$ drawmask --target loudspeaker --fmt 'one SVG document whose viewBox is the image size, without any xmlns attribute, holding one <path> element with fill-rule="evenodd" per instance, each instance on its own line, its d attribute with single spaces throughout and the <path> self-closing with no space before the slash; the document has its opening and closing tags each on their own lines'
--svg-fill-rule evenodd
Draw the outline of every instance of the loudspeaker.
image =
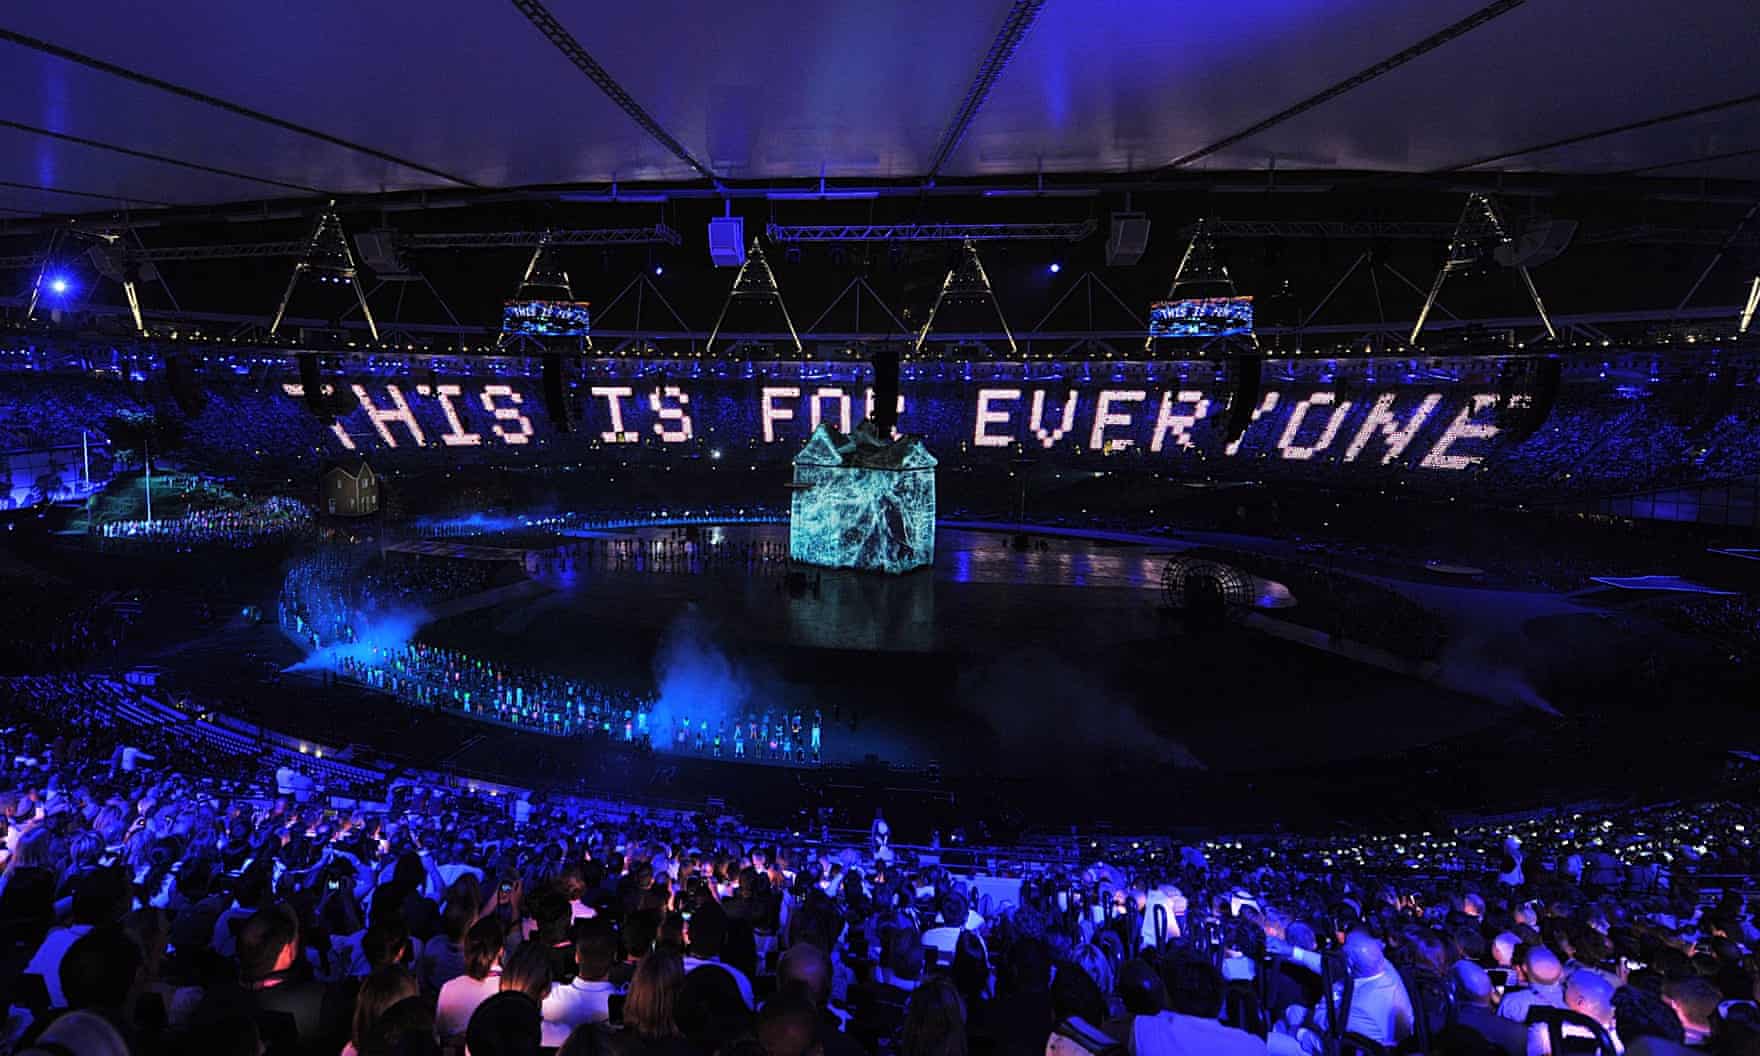
<svg viewBox="0 0 1760 1056">
<path fill-rule="evenodd" d="M 546 352 L 542 354 L 543 390 L 547 414 L 554 428 L 561 433 L 569 433 L 571 426 L 562 355 L 558 352 Z"/>
<path fill-rule="evenodd" d="M 1105 261 L 1108 266 L 1127 266 L 1136 264 L 1147 249 L 1150 231 L 1150 222 L 1144 213 L 1138 212 L 1114 212 L 1111 216 L 1111 224 L 1105 250 Z"/>
<path fill-rule="evenodd" d="M 192 372 L 185 356 L 181 354 L 171 354 L 164 357 L 166 375 L 173 398 L 181 412 L 187 417 L 193 418 L 200 414 L 205 405 L 205 395 Z"/>
<path fill-rule="evenodd" d="M 1562 384 L 1562 366 L 1560 360 L 1550 357 L 1537 361 L 1531 404 L 1532 424 L 1528 431 L 1530 435 L 1547 421 L 1557 401 Z"/>
<path fill-rule="evenodd" d="M 1569 245 L 1578 227 L 1577 221 L 1550 219 L 1530 226 L 1510 242 L 1496 246 L 1493 251 L 1493 257 L 1499 265 L 1506 267 L 1536 267 L 1558 257 Z"/>
<path fill-rule="evenodd" d="M 380 279 L 386 281 L 412 280 L 419 278 L 403 258 L 398 245 L 397 231 L 386 228 L 356 234 L 355 243 L 362 264 Z"/>
<path fill-rule="evenodd" d="M 1231 358 L 1232 385 L 1224 421 L 1224 443 L 1235 443 L 1245 431 L 1259 402 L 1262 388 L 1262 357 L 1254 354 L 1243 354 Z"/>
<path fill-rule="evenodd" d="M 306 404 L 313 413 L 322 417 L 327 417 L 322 389 L 323 383 L 321 370 L 317 355 L 309 354 L 297 355 L 300 379 Z"/>
<path fill-rule="evenodd" d="M 745 263 L 746 249 L 743 233 L 743 217 L 725 216 L 710 219 L 708 225 L 709 252 L 714 265 L 720 267 L 736 267 Z"/>
<path fill-rule="evenodd" d="M 1547 420 L 1557 400 L 1562 380 L 1562 368 L 1559 359 L 1547 357 L 1536 359 L 1513 359 L 1504 362 L 1499 375 L 1497 399 L 1497 420 L 1501 442 L 1519 444 L 1534 435 Z"/>
<path fill-rule="evenodd" d="M 874 421 L 877 435 L 883 439 L 890 437 L 897 421 L 897 403 L 900 381 L 900 359 L 898 347 L 892 344 L 885 344 L 876 349 L 872 358 L 874 373 Z"/>
<path fill-rule="evenodd" d="M 110 242 L 100 242 L 88 251 L 88 256 L 97 270 L 104 278 L 117 282 L 126 281 L 127 262 L 122 248 Z"/>
</svg>

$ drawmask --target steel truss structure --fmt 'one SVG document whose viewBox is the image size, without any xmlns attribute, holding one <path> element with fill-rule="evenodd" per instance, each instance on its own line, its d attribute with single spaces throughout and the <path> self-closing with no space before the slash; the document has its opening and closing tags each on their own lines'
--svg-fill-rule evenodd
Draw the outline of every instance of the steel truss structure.
<svg viewBox="0 0 1760 1056">
<path fill-rule="evenodd" d="M 542 244 L 550 246 L 605 246 L 659 244 L 679 246 L 683 236 L 663 222 L 647 227 L 592 229 L 552 229 L 541 231 L 515 231 L 459 233 L 411 234 L 398 235 L 398 247 L 415 250 L 432 249 L 528 247 Z"/>
<path fill-rule="evenodd" d="M 1493 200 L 1486 194 L 1474 193 L 1469 195 L 1451 238 L 1447 256 L 1438 271 L 1408 338 L 1408 343 L 1415 344 L 1448 276 L 1476 265 L 1486 258 L 1494 247 L 1506 245 L 1514 241 Z M 1519 264 L 1515 269 L 1549 337 L 1555 341 L 1558 336 L 1527 266 Z"/>
<path fill-rule="evenodd" d="M 1007 343 L 1011 355 L 1019 351 L 972 240 L 962 242 L 961 256 L 946 276 L 927 317 L 913 344 L 913 352 L 920 352 L 934 326 L 936 319 L 944 305 L 950 301 L 985 301 L 991 306 L 1001 327 L 1001 336 Z"/>
<path fill-rule="evenodd" d="M 759 239 L 753 238 L 745 262 L 741 265 L 706 343 L 705 351 L 711 354 L 730 308 L 736 300 L 770 303 L 776 304 L 787 327 L 787 334 L 797 355 L 803 351 L 803 346 L 789 313 L 777 282 L 765 256 Z"/>
<path fill-rule="evenodd" d="M 350 285 L 366 326 L 374 341 L 379 341 L 379 331 L 367 302 L 367 296 L 361 285 L 355 259 L 339 217 L 333 208 L 328 208 L 318 218 L 301 254 L 301 258 L 295 265 L 268 329 L 268 336 L 274 338 L 284 320 L 289 303 L 301 277 L 309 271 L 324 277 L 345 281 Z"/>
<path fill-rule="evenodd" d="M 1097 225 L 1093 218 L 1081 222 L 972 224 L 944 223 L 913 224 L 790 225 L 768 224 L 765 233 L 772 242 L 785 243 L 888 242 L 949 242 L 1020 240 L 1058 240 L 1078 242 L 1096 233 Z"/>
<path fill-rule="evenodd" d="M 1205 222 L 1204 230 L 1213 239 L 1272 238 L 1301 239 L 1355 239 L 1440 240 L 1449 237 L 1456 225 L 1448 222 L 1410 221 L 1336 221 L 1234 220 L 1210 219 Z"/>
<path fill-rule="evenodd" d="M 403 250 L 520 248 L 541 245 L 578 247 L 662 244 L 672 246 L 682 245 L 682 236 L 664 222 L 646 227 L 591 229 L 559 229 L 540 231 L 504 231 L 420 234 L 397 234 L 396 246 Z M 308 239 L 237 243 L 221 243 L 149 248 L 139 247 L 126 251 L 129 261 L 157 263 L 302 256 L 308 249 Z M 43 253 L 0 257 L 0 271 L 38 266 L 44 259 Z"/>
</svg>

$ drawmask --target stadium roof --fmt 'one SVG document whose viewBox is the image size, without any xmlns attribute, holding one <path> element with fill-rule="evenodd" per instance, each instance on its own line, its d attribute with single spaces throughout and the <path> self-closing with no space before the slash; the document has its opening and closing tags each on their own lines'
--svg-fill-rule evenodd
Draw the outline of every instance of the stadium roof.
<svg viewBox="0 0 1760 1056">
<path fill-rule="evenodd" d="M 14 4 L 0 34 L 0 216 L 84 212 L 131 205 L 196 205 L 326 194 L 654 183 L 704 190 L 806 178 L 897 185 L 1133 176 L 1145 184 L 1190 173 L 1261 171 L 1520 172 L 1760 180 L 1760 24 L 1752 0 L 1702 0 L 1659 6 L 1652 0 L 1250 0 L 1182 5 L 1106 0 L 783 0 L 743 5 L 664 0 L 625 4 L 546 0 L 428 0 L 418 5 L 319 0 L 294 5 L 185 0 L 170 4 Z"/>
</svg>

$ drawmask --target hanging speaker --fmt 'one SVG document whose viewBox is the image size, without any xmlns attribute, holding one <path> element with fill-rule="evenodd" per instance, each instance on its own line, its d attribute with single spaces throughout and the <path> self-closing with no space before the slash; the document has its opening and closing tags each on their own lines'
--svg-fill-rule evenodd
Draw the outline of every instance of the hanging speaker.
<svg viewBox="0 0 1760 1056">
<path fill-rule="evenodd" d="M 205 406 L 205 395 L 191 369 L 186 356 L 182 354 L 172 354 L 165 357 L 164 363 L 167 380 L 174 400 L 182 414 L 192 418 L 198 416 Z"/>
<path fill-rule="evenodd" d="M 297 355 L 300 379 L 306 404 L 313 413 L 327 418 L 322 390 L 323 383 L 320 365 L 316 355 L 307 353 Z"/>
<path fill-rule="evenodd" d="M 1537 359 L 1511 359 L 1504 362 L 1499 375 L 1497 399 L 1497 419 L 1501 442 L 1518 445 L 1533 436 L 1544 424 L 1556 403 L 1562 381 L 1562 369 L 1559 359 L 1546 357 Z"/>
<path fill-rule="evenodd" d="M 1224 442 L 1232 444 L 1240 438 L 1251 421 L 1253 412 L 1259 403 L 1262 387 L 1262 357 L 1254 354 L 1235 355 L 1231 361 L 1232 384 L 1224 423 Z"/>
<path fill-rule="evenodd" d="M 568 433 L 571 428 L 562 354 L 558 352 L 544 352 L 542 356 L 543 388 L 546 411 L 553 426 L 559 433 Z"/>
<path fill-rule="evenodd" d="M 885 438 L 890 437 L 897 421 L 897 408 L 900 379 L 900 359 L 898 346 L 890 343 L 879 346 L 873 353 L 874 383 L 874 422 L 877 437 Z"/>
</svg>

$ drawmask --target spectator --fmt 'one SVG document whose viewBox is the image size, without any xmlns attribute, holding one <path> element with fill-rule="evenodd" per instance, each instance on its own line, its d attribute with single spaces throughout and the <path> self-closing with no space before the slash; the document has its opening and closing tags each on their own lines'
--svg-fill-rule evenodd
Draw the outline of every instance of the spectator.
<svg viewBox="0 0 1760 1056">
<path fill-rule="evenodd" d="M 623 1030 L 613 1037 L 616 1056 L 680 1056 L 691 1051 L 676 1022 L 675 1009 L 679 993 L 683 988 L 685 972 L 682 958 L 672 951 L 657 949 L 643 958 L 635 973 L 624 1009 Z"/>
<path fill-rule="evenodd" d="M 490 915 L 474 923 L 467 933 L 463 947 L 464 973 L 446 982 L 440 989 L 436 1013 L 436 1033 L 443 1042 L 463 1036 L 477 1007 L 501 989 L 499 974 L 505 930 L 498 918 Z"/>
<path fill-rule="evenodd" d="M 1178 951 L 1166 958 L 1161 971 L 1169 1007 L 1156 1013 L 1139 1015 L 1133 1021 L 1129 1044 L 1132 1056 L 1182 1056 L 1213 1052 L 1225 1056 L 1248 1056 L 1266 1053 L 1266 1042 L 1242 1030 L 1220 1024 L 1224 987 L 1221 975 L 1209 960 L 1191 952 Z"/>
<path fill-rule="evenodd" d="M 564 1037 L 581 1025 L 605 1023 L 609 1018 L 609 1002 L 616 990 L 609 981 L 609 974 L 616 957 L 616 937 L 609 927 L 595 922 L 584 925 L 574 945 L 576 972 L 572 982 L 553 984 L 542 1004 L 542 1015 L 548 1032 L 554 1027 L 561 1028 Z"/>
<path fill-rule="evenodd" d="M 129 886 L 119 869 L 100 869 L 89 872 L 80 880 L 72 902 L 72 924 L 52 930 L 46 935 L 26 966 L 25 971 L 41 976 L 48 992 L 51 1007 L 62 1008 L 68 1005 L 61 981 L 61 961 L 73 945 L 96 926 L 115 926 L 128 908 Z"/>
<path fill-rule="evenodd" d="M 944 976 L 931 976 L 912 992 L 900 1037 L 899 1056 L 965 1056 L 968 1050 L 963 1002 L 950 981 Z"/>
<path fill-rule="evenodd" d="M 1545 946 L 1536 945 L 1528 948 L 1523 959 L 1521 973 L 1526 985 L 1506 991 L 1498 1012 L 1504 1018 L 1520 1023 L 1526 1022 L 1529 1009 L 1536 1006 L 1566 1008 L 1562 980 L 1563 968 L 1556 954 Z"/>
<path fill-rule="evenodd" d="M 466 1034 L 466 1049 L 473 1056 L 538 1056 L 542 1049 L 542 1023 L 539 1003 L 523 990 L 503 990 L 486 1000 L 473 1012 Z"/>
<path fill-rule="evenodd" d="M 1706 1045 L 1710 1041 L 1721 998 L 1716 986 L 1702 976 L 1668 981 L 1662 988 L 1662 998 L 1677 1014 L 1684 1032 L 1684 1044 L 1694 1047 Z"/>
<path fill-rule="evenodd" d="M 1452 1052 L 1469 1053 L 1486 1048 L 1506 1056 L 1527 1056 L 1527 1033 L 1521 1024 L 1497 1015 L 1494 1006 L 1495 991 L 1486 970 L 1468 960 L 1455 962 L 1451 972 L 1457 1022 L 1438 1039 L 1438 1047 Z M 1467 1034 L 1479 1044 L 1469 1044 Z"/>
</svg>

